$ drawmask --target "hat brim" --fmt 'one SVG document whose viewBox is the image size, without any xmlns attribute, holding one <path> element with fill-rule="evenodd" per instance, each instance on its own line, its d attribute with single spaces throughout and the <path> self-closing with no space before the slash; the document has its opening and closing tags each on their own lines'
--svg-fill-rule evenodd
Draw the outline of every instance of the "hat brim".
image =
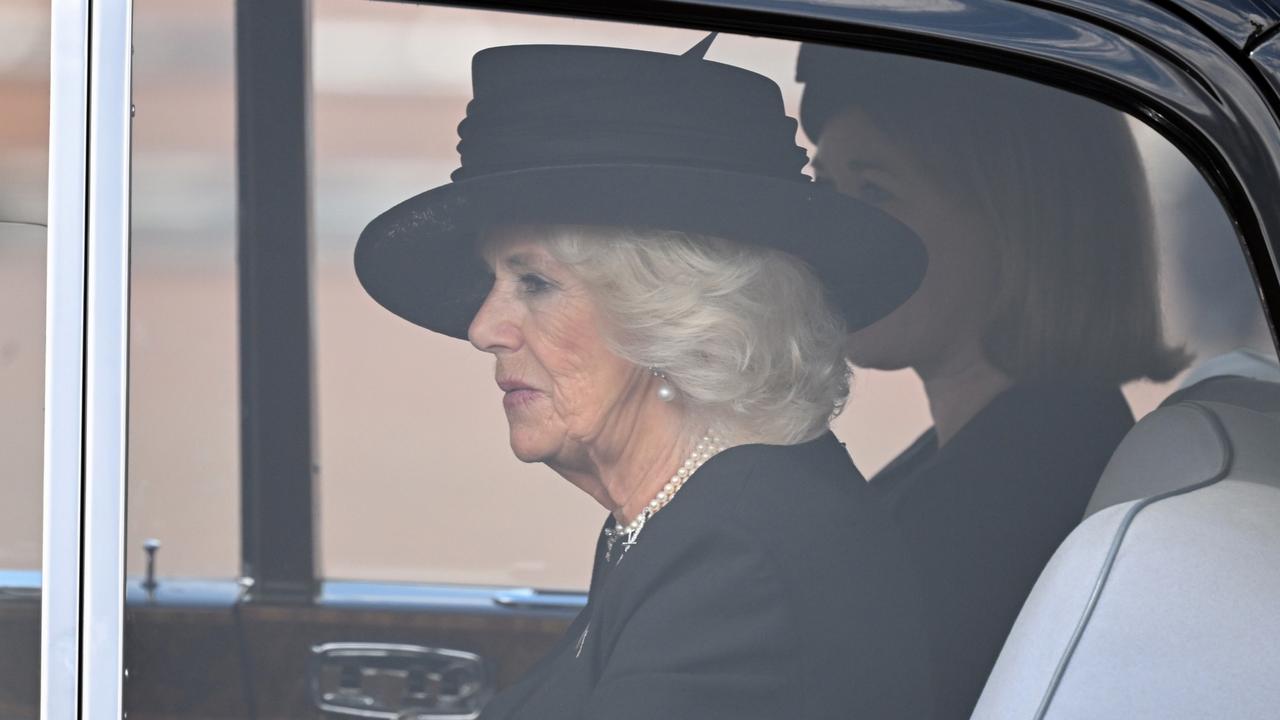
<svg viewBox="0 0 1280 720">
<path fill-rule="evenodd" d="M 919 286 L 928 261 L 922 242 L 906 227 L 884 212 L 818 184 L 723 170 L 654 165 L 578 165 L 494 173 L 441 186 L 409 198 L 379 215 L 362 231 L 354 253 L 357 276 L 368 293 L 386 309 L 422 327 L 463 340 L 492 283 L 492 274 L 478 253 L 476 240 L 482 228 L 504 224 L 571 224 L 621 226 L 693 232 L 778 249 L 804 260 L 823 282 L 830 302 L 852 330 L 871 324 L 904 302 Z"/>
</svg>

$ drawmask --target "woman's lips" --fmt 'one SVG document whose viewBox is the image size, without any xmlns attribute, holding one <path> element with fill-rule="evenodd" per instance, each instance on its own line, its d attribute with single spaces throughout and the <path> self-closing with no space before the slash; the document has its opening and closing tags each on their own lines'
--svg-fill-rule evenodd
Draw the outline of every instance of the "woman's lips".
<svg viewBox="0 0 1280 720">
<path fill-rule="evenodd" d="M 512 379 L 502 379 L 497 382 L 500 389 L 504 392 L 503 401 L 504 408 L 509 410 L 523 406 L 533 401 L 542 393 L 538 390 L 529 386 L 518 380 Z"/>
<path fill-rule="evenodd" d="M 542 394 L 538 391 L 530 388 L 519 388 L 506 391 L 503 397 L 503 404 L 505 409 L 513 409 L 521 407 L 533 401 Z"/>
</svg>

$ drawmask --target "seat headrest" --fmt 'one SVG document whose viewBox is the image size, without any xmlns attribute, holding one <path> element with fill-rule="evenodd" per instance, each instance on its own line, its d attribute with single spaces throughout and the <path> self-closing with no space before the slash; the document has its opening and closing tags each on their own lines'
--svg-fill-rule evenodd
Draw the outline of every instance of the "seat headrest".
<svg viewBox="0 0 1280 720">
<path fill-rule="evenodd" d="M 1186 402 L 1211 402 L 1236 406 L 1268 414 L 1280 414 L 1280 383 L 1239 376 L 1213 376 L 1172 393 L 1160 406 L 1169 407 Z"/>
<path fill-rule="evenodd" d="M 1239 377 L 1213 377 L 1182 390 L 1136 424 L 1113 454 L 1086 510 L 1086 517 L 1105 507 L 1166 492 L 1225 477 L 1280 486 L 1275 469 L 1280 466 L 1280 384 Z"/>
</svg>

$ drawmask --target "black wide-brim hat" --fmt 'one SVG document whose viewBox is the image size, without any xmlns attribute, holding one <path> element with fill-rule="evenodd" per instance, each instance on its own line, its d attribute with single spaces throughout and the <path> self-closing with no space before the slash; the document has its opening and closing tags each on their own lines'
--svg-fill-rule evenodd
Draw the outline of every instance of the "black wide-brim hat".
<svg viewBox="0 0 1280 720">
<path fill-rule="evenodd" d="M 355 252 L 355 269 L 363 286 L 377 302 L 401 317 L 434 331 L 462 339 L 493 283 L 493 273 L 479 256 L 477 239 L 487 227 L 528 224 L 598 225 L 683 231 L 778 249 L 805 260 L 824 284 L 828 299 L 852 330 L 868 325 L 897 307 L 917 289 L 927 262 L 923 245 L 909 229 L 885 213 L 805 177 L 806 153 L 795 144 L 796 122 L 785 114 L 780 89 L 772 80 L 741 68 L 701 59 L 711 37 L 684 55 L 590 46 L 531 45 L 488 48 L 473 58 L 474 97 L 459 128 L 461 164 L 449 183 L 409 198 L 379 215 L 361 233 Z"/>
</svg>

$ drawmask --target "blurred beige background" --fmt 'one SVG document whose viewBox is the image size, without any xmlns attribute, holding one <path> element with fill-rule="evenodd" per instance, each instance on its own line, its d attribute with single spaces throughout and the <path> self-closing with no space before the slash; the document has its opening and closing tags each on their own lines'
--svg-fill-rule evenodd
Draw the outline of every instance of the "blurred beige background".
<svg viewBox="0 0 1280 720">
<path fill-rule="evenodd" d="M 582 588 L 603 510 L 541 466 L 525 466 L 511 457 L 490 361 L 466 344 L 421 331 L 378 308 L 359 288 L 350 264 L 353 242 L 366 220 L 403 198 L 444 182 L 456 163 L 454 130 L 469 97 L 469 57 L 484 46 L 527 42 L 589 43 L 681 52 L 703 36 L 701 32 L 350 0 L 315 0 L 313 10 L 314 282 L 320 566 L 325 577 Z M 135 0 L 133 246 L 128 535 L 130 571 L 140 568 L 144 538 L 161 539 L 160 572 L 168 576 L 231 577 L 238 573 L 238 392 L 236 370 L 233 7 L 231 0 Z M 0 568 L 39 568 L 39 543 L 43 280 L 42 237 L 29 229 L 0 237 Z M 0 11 L 0 217 L 43 222 L 47 131 L 48 0 L 7 0 Z M 871 474 L 928 426 L 928 415 L 914 375 L 860 371 L 849 407 L 835 427 L 866 474 Z M 1212 196 L 1182 157 L 1151 131 L 1139 128 L 1165 233 L 1176 233 L 1188 188 L 1212 209 Z M 780 82 L 793 115 L 800 95 L 793 78 L 795 43 L 721 35 L 708 57 L 763 72 Z M 1139 385 L 1125 389 L 1137 413 L 1147 412 L 1169 389 Z M 1178 321 L 1176 287 L 1169 287 L 1171 335 L 1188 336 Z M 1225 217 L 1211 222 L 1220 242 L 1233 242 Z"/>
<path fill-rule="evenodd" d="M 44 228 L 24 223 L 44 223 L 46 212 L 48 108 L 49 0 L 6 0 L 0 4 L 0 568 L 36 569 L 40 565 L 41 529 L 44 284 Z"/>
</svg>

